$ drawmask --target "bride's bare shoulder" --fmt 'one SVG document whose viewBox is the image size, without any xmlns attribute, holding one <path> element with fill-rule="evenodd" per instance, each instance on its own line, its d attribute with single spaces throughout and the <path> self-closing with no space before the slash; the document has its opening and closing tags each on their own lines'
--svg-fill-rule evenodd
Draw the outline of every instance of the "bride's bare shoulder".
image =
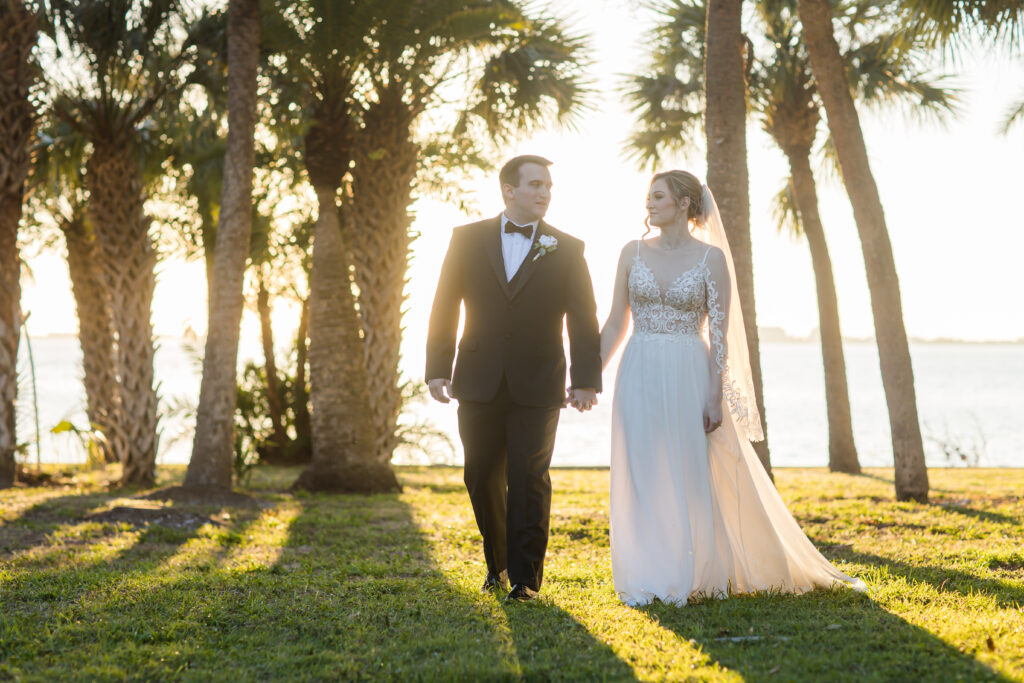
<svg viewBox="0 0 1024 683">
<path fill-rule="evenodd" d="M 638 253 L 638 251 L 640 240 L 630 240 L 629 242 L 625 243 L 620 252 L 619 263 L 630 263 Z"/>
<path fill-rule="evenodd" d="M 702 255 L 706 254 L 706 262 L 719 261 L 724 261 L 724 252 L 717 246 L 709 244 L 701 240 L 694 238 L 697 243 L 697 251 Z"/>
</svg>

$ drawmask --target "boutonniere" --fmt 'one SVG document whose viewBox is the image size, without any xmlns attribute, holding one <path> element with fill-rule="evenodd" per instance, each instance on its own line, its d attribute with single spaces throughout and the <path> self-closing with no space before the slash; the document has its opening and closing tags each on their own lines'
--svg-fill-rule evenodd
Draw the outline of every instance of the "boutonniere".
<svg viewBox="0 0 1024 683">
<path fill-rule="evenodd" d="M 556 237 L 549 235 L 541 235 L 538 239 L 535 248 L 537 252 L 532 260 L 535 261 L 541 257 L 557 249 L 558 241 Z"/>
</svg>

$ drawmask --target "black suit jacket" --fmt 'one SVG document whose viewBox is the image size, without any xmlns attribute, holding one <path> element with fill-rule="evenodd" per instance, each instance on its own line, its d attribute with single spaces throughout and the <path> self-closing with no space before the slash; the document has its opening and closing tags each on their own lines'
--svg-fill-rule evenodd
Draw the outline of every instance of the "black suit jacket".
<svg viewBox="0 0 1024 683">
<path fill-rule="evenodd" d="M 564 319 L 568 328 L 572 387 L 601 389 L 600 341 L 591 278 L 583 254 L 583 242 L 540 221 L 530 252 L 511 281 L 507 281 L 502 254 L 499 217 L 455 228 L 441 271 L 429 323 L 425 378 L 451 378 L 454 398 L 479 402 L 492 400 L 505 376 L 513 400 L 522 405 L 559 407 L 564 402 L 566 365 L 562 336 Z M 538 239 L 545 234 L 557 238 L 557 248 L 538 257 Z M 455 341 L 461 302 L 465 304 L 466 320 L 456 359 Z"/>
</svg>

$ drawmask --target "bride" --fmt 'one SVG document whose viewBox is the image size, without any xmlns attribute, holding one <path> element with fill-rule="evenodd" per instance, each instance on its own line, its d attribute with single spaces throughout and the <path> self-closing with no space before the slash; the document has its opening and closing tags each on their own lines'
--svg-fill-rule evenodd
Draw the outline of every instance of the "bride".
<svg viewBox="0 0 1024 683">
<path fill-rule="evenodd" d="M 616 378 L 612 412 L 610 532 L 614 585 L 621 600 L 632 606 L 656 600 L 683 605 L 692 597 L 715 597 L 766 590 L 797 592 L 843 584 L 865 591 L 865 584 L 838 571 L 815 548 L 796 523 L 762 467 L 749 441 L 764 439 L 751 379 L 746 341 L 730 252 L 718 211 L 710 191 L 690 173 L 675 170 L 654 175 L 647 199 L 648 223 L 660 229 L 660 236 L 628 242 L 619 258 L 611 312 L 601 332 L 601 356 L 605 366 L 624 338 L 631 312 L 634 331 L 626 344 Z"/>
</svg>

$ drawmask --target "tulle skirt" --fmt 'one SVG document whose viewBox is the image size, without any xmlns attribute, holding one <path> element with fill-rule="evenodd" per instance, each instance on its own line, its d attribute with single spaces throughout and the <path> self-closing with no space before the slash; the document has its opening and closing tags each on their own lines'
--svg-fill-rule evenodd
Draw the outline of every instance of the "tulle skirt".
<svg viewBox="0 0 1024 683">
<path fill-rule="evenodd" d="M 788 511 L 745 436 L 741 438 L 726 405 L 721 426 L 709 435 L 703 430 L 703 411 L 710 386 L 708 350 L 699 336 L 634 334 L 626 345 L 616 379 L 612 413 L 610 532 L 614 584 L 621 601 L 631 605 L 645 604 L 654 599 L 681 605 L 696 596 L 724 597 L 729 594 L 769 590 L 799 592 L 842 584 L 864 591 L 865 584 L 838 571 L 814 547 Z"/>
</svg>

